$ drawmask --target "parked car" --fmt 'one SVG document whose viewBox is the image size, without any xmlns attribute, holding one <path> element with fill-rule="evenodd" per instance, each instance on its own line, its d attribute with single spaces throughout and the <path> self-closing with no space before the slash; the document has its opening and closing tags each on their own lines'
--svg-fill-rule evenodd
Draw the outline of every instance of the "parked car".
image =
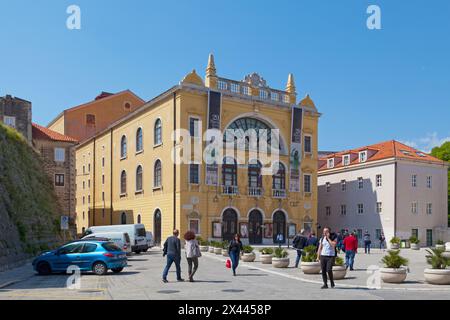
<svg viewBox="0 0 450 320">
<path fill-rule="evenodd" d="M 131 251 L 132 251 L 138 254 L 147 249 L 148 249 L 145 226 L 142 224 L 125 224 L 121 225 L 116 225 L 96 226 L 92 226 L 86 229 L 84 236 L 97 233 L 106 232 L 125 232 L 129 234 L 131 245 Z"/>
<path fill-rule="evenodd" d="M 116 244 L 106 239 L 100 238 L 90 239 L 74 241 L 66 244 L 55 250 L 45 252 L 33 260 L 32 264 L 35 271 L 42 275 L 46 275 L 58 272 L 66 272 L 68 267 L 74 265 L 79 267 L 81 272 L 91 271 L 98 275 L 105 275 L 109 269 L 117 274 L 122 271 L 127 264 L 127 260 L 126 253 L 119 248 Z"/>
<path fill-rule="evenodd" d="M 146 233 L 146 237 L 147 243 L 148 248 L 152 248 L 154 245 L 153 235 L 152 232 L 147 231 Z M 144 250 L 145 253 L 148 250 Z"/>
<path fill-rule="evenodd" d="M 131 249 L 131 244 L 129 235 L 125 232 L 98 232 L 100 233 L 96 233 L 88 235 L 82 238 L 83 239 L 92 239 L 98 237 L 105 238 L 113 242 L 120 248 L 127 253 L 127 254 L 132 252 Z"/>
</svg>

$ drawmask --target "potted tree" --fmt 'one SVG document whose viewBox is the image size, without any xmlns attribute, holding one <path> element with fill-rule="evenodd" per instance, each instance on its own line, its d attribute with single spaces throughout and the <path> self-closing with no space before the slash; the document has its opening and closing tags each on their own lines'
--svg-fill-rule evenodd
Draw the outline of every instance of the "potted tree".
<svg viewBox="0 0 450 320">
<path fill-rule="evenodd" d="M 391 246 L 390 247 L 391 249 L 395 249 L 395 250 L 400 248 L 400 244 L 401 240 L 400 238 L 394 236 L 390 241 Z"/>
<path fill-rule="evenodd" d="M 431 267 L 424 270 L 424 275 L 426 282 L 431 284 L 444 285 L 450 285 L 450 269 L 447 269 L 447 266 L 450 266 L 450 259 L 444 256 L 443 257 L 444 249 L 435 249 L 427 250 L 428 254 L 426 257 L 427 262 Z"/>
<path fill-rule="evenodd" d="M 208 249 L 209 254 L 210 253 L 214 253 L 215 245 L 216 245 L 216 241 L 210 241 Z"/>
<path fill-rule="evenodd" d="M 199 244 L 200 251 L 203 252 L 207 252 L 208 250 L 208 245 L 209 245 L 208 241 L 205 240 L 199 236 L 198 238 L 197 236 L 197 240 Z"/>
<path fill-rule="evenodd" d="M 222 241 L 222 255 L 226 257 L 229 257 L 228 246 L 229 248 L 229 243 L 228 241 L 224 241 L 223 243 Z"/>
<path fill-rule="evenodd" d="M 419 244 L 420 240 L 416 237 L 415 236 L 411 236 L 409 239 L 411 248 L 413 250 L 419 250 L 420 248 Z"/>
<path fill-rule="evenodd" d="M 439 239 L 440 240 L 437 240 L 435 247 L 436 249 L 440 249 L 445 250 L 445 248 L 446 248 L 444 243 L 443 241 Z"/>
<path fill-rule="evenodd" d="M 405 280 L 407 275 L 407 271 L 406 267 L 408 263 L 407 259 L 399 255 L 400 250 L 389 250 L 387 255 L 382 258 L 381 262 L 383 262 L 386 267 L 380 268 L 380 275 L 383 282 L 390 283 L 400 283 Z"/>
<path fill-rule="evenodd" d="M 249 245 L 245 245 L 244 247 L 243 245 L 243 251 L 242 260 L 245 262 L 252 262 L 255 260 L 256 256 L 254 252 L 253 253 L 254 248 L 253 247 Z"/>
<path fill-rule="evenodd" d="M 344 259 L 338 256 L 335 259 L 335 263 L 333 267 L 332 268 L 333 276 L 334 280 L 340 280 L 345 278 L 347 270 L 344 264 Z"/>
<path fill-rule="evenodd" d="M 260 255 L 261 263 L 264 264 L 272 264 L 272 260 L 274 251 L 273 248 L 263 248 L 261 249 L 260 250 Z"/>
<path fill-rule="evenodd" d="M 317 259 L 316 246 L 312 245 L 311 245 L 304 248 L 305 253 L 302 257 L 301 262 L 301 269 L 304 274 L 319 274 L 321 270 L 321 268 L 320 263 L 316 261 Z"/>
<path fill-rule="evenodd" d="M 283 248 L 277 247 L 279 248 L 275 248 L 274 253 L 274 255 L 272 259 L 272 265 L 276 268 L 286 268 L 289 266 L 290 260 L 288 257 L 289 253 Z"/>
<path fill-rule="evenodd" d="M 215 242 L 214 249 L 214 253 L 218 255 L 221 255 L 222 253 L 222 242 Z"/>
</svg>

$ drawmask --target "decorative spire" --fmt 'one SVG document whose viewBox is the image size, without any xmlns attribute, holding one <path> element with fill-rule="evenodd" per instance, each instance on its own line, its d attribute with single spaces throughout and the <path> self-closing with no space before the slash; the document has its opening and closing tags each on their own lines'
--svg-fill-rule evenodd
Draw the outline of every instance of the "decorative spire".
<svg viewBox="0 0 450 320">
<path fill-rule="evenodd" d="M 289 94 L 294 94 L 296 93 L 296 89 L 294 79 L 294 77 L 292 73 L 289 73 L 288 77 L 288 81 L 286 87 L 286 92 L 291 93 Z"/>
<path fill-rule="evenodd" d="M 213 54 L 210 54 L 208 60 L 208 64 L 206 69 L 205 84 L 207 87 L 212 88 L 217 88 L 217 78 L 216 69 L 215 65 L 214 58 Z"/>
</svg>

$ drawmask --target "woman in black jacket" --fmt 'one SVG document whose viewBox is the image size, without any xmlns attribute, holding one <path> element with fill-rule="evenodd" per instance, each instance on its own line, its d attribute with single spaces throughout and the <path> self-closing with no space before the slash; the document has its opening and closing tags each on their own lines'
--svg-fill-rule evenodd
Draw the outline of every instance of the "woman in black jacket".
<svg viewBox="0 0 450 320">
<path fill-rule="evenodd" d="M 238 266 L 239 262 L 240 254 L 243 249 L 243 246 L 241 240 L 240 242 L 240 237 L 237 233 L 231 242 L 230 242 L 228 250 L 230 258 L 232 263 L 232 267 L 233 275 L 236 276 L 236 270 Z"/>
</svg>

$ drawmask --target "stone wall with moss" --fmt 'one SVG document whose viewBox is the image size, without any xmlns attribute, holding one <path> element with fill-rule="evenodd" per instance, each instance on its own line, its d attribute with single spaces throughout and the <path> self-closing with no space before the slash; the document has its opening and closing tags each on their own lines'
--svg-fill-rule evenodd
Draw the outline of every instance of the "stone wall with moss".
<svg viewBox="0 0 450 320">
<path fill-rule="evenodd" d="M 42 161 L 36 152 L 28 145 L 23 136 L 13 129 L 0 124 L 0 270 L 4 269 L 32 257 L 41 251 L 50 249 L 59 244 L 61 240 L 59 229 L 60 223 L 60 210 L 52 184 L 42 167 Z"/>
</svg>

